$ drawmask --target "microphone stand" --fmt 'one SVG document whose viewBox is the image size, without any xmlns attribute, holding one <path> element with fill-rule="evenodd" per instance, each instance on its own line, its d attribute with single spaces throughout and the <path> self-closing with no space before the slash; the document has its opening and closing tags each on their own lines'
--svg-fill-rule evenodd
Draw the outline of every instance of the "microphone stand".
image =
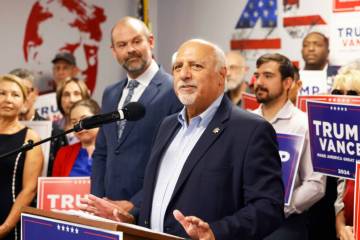
<svg viewBox="0 0 360 240">
<path fill-rule="evenodd" d="M 73 128 L 68 130 L 53 136 L 51 136 L 49 137 L 34 143 L 34 141 L 32 140 L 28 140 L 28 142 L 20 147 L 11 151 L 1 155 L 0 158 L 1 159 L 2 159 L 9 156 L 14 154 L 18 154 L 20 152 L 25 152 L 30 150 L 36 146 L 37 146 L 48 141 L 50 141 L 54 139 L 56 139 L 67 134 L 75 131 L 77 132 L 82 130 L 76 127 L 75 127 Z"/>
</svg>

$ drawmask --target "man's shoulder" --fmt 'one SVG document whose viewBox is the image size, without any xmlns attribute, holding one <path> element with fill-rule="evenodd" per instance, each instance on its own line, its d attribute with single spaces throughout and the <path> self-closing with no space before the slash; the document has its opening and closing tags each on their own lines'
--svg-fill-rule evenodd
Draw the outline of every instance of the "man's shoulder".
<svg viewBox="0 0 360 240">
<path fill-rule="evenodd" d="M 165 117 L 162 122 L 162 126 L 168 126 L 173 124 L 177 124 L 178 122 L 178 116 L 179 112 L 175 112 L 177 113 L 174 113 Z"/>
<path fill-rule="evenodd" d="M 127 80 L 125 79 L 127 78 L 123 79 L 114 83 L 113 83 L 109 85 L 105 88 L 104 93 L 108 93 L 114 91 L 118 91 L 120 87 L 120 86 L 124 85 Z"/>
<path fill-rule="evenodd" d="M 307 114 L 296 107 L 294 106 L 292 106 L 291 113 L 291 119 L 292 121 L 296 121 L 299 124 L 307 125 Z"/>
<path fill-rule="evenodd" d="M 272 125 L 261 116 L 253 113 L 246 110 L 240 109 L 239 107 L 233 106 L 231 112 L 231 116 L 229 120 L 228 127 L 232 129 L 231 133 L 237 136 L 246 136 L 250 137 L 250 136 L 255 134 L 256 132 L 258 133 L 260 132 L 256 129 L 262 129 L 261 132 L 264 133 L 264 131 L 275 135 L 275 131 Z"/>
<path fill-rule="evenodd" d="M 235 106 L 233 106 L 232 109 L 232 115 L 233 120 L 240 121 L 248 122 L 254 124 L 258 123 L 267 122 L 264 118 L 257 114 L 255 113 L 257 112 L 251 111 L 251 112 L 240 108 Z"/>
<path fill-rule="evenodd" d="M 158 72 L 155 74 L 152 80 L 155 84 L 160 84 L 166 88 L 172 88 L 172 84 L 173 80 L 172 76 L 161 68 L 159 68 Z"/>
</svg>

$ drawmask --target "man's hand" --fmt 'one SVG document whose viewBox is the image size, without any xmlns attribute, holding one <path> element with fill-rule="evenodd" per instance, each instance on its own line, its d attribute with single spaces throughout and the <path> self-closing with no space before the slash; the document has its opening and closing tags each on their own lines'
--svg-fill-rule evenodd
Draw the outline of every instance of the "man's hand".
<svg viewBox="0 0 360 240">
<path fill-rule="evenodd" d="M 128 212 L 132 210 L 134 206 L 132 203 L 132 202 L 124 200 L 118 201 L 114 201 L 106 198 L 102 198 L 111 203 L 112 203 L 117 206 L 117 207 L 122 209 Z"/>
<path fill-rule="evenodd" d="M 173 214 L 176 220 L 180 223 L 192 240 L 215 240 L 215 237 L 208 223 L 195 216 L 186 216 L 186 217 L 178 210 L 174 210 Z"/>
<path fill-rule="evenodd" d="M 91 214 L 105 218 L 117 221 L 130 223 L 134 223 L 134 217 L 127 212 L 133 207 L 132 203 L 125 201 L 112 201 L 105 199 L 100 198 L 90 194 L 87 198 L 80 199 L 81 206 L 80 209 Z"/>
</svg>

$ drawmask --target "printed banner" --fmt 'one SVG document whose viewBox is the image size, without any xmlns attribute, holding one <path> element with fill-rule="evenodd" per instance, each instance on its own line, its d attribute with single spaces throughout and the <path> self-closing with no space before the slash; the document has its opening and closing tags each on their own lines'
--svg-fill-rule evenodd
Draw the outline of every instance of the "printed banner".
<svg viewBox="0 0 360 240">
<path fill-rule="evenodd" d="M 354 223 L 353 227 L 354 227 L 355 240 L 359 240 L 360 234 L 359 226 L 360 220 L 359 222 L 360 213 L 359 209 L 360 203 L 360 194 L 359 190 L 360 178 L 360 162 L 356 162 L 356 173 L 355 184 L 354 209 Z"/>
<path fill-rule="evenodd" d="M 317 94 L 326 93 L 328 92 L 327 79 L 327 72 L 325 71 L 311 71 L 303 70 L 298 74 L 300 74 L 300 78 L 302 82 L 302 86 L 299 92 L 299 95 L 313 95 Z"/>
<path fill-rule="evenodd" d="M 307 111 L 306 106 L 306 101 L 309 100 L 324 102 L 335 103 L 340 103 L 349 104 L 360 105 L 360 97 L 356 96 L 340 95 L 311 95 L 307 96 L 298 96 L 297 101 L 297 106 L 301 111 L 305 112 Z"/>
<path fill-rule="evenodd" d="M 360 159 L 359 127 L 360 111 L 360 106 L 347 104 L 331 103 L 327 103 L 312 101 L 307 101 L 308 119 L 311 151 L 311 155 L 313 163 L 314 171 L 322 173 L 326 175 L 351 179 L 355 179 L 355 162 Z"/>
<path fill-rule="evenodd" d="M 90 192 L 90 177 L 39 177 L 38 180 L 37 205 L 37 208 L 45 210 L 58 210 L 62 211 L 71 210 L 78 210 L 80 205 L 80 198 L 86 197 Z"/>
<path fill-rule="evenodd" d="M 40 95 L 37 99 L 35 103 L 35 108 L 38 114 L 43 117 L 50 120 L 51 121 L 56 121 L 62 118 L 62 114 L 61 114 L 57 105 L 56 98 L 56 93 L 54 92 L 55 93 L 50 93 L 42 95 Z"/>
<path fill-rule="evenodd" d="M 278 133 L 277 138 L 279 145 L 279 153 L 281 158 L 282 168 L 282 177 L 285 188 L 285 205 L 289 205 L 290 203 L 295 181 L 302 150 L 304 142 L 304 136 L 291 134 L 286 134 Z"/>
<path fill-rule="evenodd" d="M 260 104 L 258 103 L 254 94 L 250 94 L 250 93 L 243 92 L 242 95 L 242 108 L 246 110 L 254 110 L 258 108 Z"/>
<path fill-rule="evenodd" d="M 334 56 L 334 61 L 332 61 L 332 64 L 342 65 L 347 64 L 352 61 L 358 59 L 358 54 L 360 50 L 360 33 L 359 35 L 360 26 L 359 21 L 354 21 L 354 19 L 360 19 L 360 11 L 359 5 L 356 7 L 355 5 L 354 11 L 350 12 L 334 13 L 331 18 L 330 39 L 330 52 L 331 56 Z M 358 0 L 357 4 L 360 4 Z"/>
<path fill-rule="evenodd" d="M 80 239 L 95 240 L 123 240 L 123 233 L 121 232 L 100 229 L 79 224 L 43 217 L 26 214 L 22 213 L 21 216 L 21 226 L 22 240 L 31 240 L 35 239 L 48 240 L 76 240 Z"/>
</svg>

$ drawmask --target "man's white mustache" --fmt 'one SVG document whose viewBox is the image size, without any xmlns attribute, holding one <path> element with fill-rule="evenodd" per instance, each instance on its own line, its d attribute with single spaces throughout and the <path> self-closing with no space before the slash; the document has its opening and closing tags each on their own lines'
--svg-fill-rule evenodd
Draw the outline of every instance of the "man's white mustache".
<svg viewBox="0 0 360 240">
<path fill-rule="evenodd" d="M 198 87 L 194 84 L 182 84 L 177 86 L 178 89 L 182 88 L 191 87 L 196 87 L 194 88 Z"/>
</svg>

